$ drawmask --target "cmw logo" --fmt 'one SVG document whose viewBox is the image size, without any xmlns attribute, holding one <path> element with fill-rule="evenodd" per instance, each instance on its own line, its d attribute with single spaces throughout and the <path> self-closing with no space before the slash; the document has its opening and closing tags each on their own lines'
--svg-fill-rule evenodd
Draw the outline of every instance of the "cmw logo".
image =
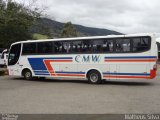
<svg viewBox="0 0 160 120">
<path fill-rule="evenodd" d="M 95 63 L 98 62 L 96 63 L 100 62 L 100 55 L 78 55 L 75 57 L 75 61 L 79 63 L 82 62 L 86 62 L 88 63 L 93 62 Z"/>
</svg>

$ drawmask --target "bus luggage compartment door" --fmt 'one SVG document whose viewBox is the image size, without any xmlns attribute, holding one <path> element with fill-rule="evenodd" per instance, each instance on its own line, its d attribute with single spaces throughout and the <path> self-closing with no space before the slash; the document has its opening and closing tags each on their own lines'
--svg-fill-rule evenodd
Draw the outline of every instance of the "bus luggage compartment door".
<svg viewBox="0 0 160 120">
<path fill-rule="evenodd" d="M 109 79 L 117 79 L 118 77 L 117 78 L 118 73 L 117 75 L 118 71 L 118 65 L 109 65 Z"/>
</svg>

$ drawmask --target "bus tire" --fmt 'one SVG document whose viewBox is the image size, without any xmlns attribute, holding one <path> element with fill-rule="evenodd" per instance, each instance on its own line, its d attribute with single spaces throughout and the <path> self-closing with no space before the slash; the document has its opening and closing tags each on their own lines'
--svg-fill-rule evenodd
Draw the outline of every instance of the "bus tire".
<svg viewBox="0 0 160 120">
<path fill-rule="evenodd" d="M 94 70 L 92 70 L 87 74 L 88 82 L 91 84 L 100 84 L 102 82 L 101 75 L 98 71 Z"/>
<path fill-rule="evenodd" d="M 26 80 L 32 80 L 32 72 L 31 71 L 27 69 L 27 70 L 24 71 L 23 75 Z"/>
</svg>

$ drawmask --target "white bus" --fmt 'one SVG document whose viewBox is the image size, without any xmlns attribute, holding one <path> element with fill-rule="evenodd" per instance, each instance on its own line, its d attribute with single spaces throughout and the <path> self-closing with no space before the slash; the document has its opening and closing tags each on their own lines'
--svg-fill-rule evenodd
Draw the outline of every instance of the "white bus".
<svg viewBox="0 0 160 120">
<path fill-rule="evenodd" d="M 34 40 L 18 42 L 11 45 L 9 54 L 8 65 L 9 75 L 20 76 L 24 76 L 25 79 L 31 79 L 34 77 L 42 77 L 65 78 L 76 78 L 87 79 L 91 84 L 101 83 L 102 80 L 107 79 L 148 79 L 152 79 L 156 77 L 156 73 L 157 65 L 156 67 L 157 53 L 157 47 L 154 34 L 139 34 L 137 35 L 115 35 L 105 36 L 89 37 L 67 38 L 58 39 L 40 40 Z"/>
</svg>

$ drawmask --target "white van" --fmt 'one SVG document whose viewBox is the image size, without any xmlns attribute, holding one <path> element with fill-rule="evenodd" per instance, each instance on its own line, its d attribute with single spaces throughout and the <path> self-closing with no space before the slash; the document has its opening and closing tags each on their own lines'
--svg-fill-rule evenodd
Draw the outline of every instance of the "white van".
<svg viewBox="0 0 160 120">
<path fill-rule="evenodd" d="M 3 67 L 7 65 L 8 57 L 8 50 L 7 49 L 3 50 L 3 51 L 0 57 L 0 66 Z"/>
</svg>

